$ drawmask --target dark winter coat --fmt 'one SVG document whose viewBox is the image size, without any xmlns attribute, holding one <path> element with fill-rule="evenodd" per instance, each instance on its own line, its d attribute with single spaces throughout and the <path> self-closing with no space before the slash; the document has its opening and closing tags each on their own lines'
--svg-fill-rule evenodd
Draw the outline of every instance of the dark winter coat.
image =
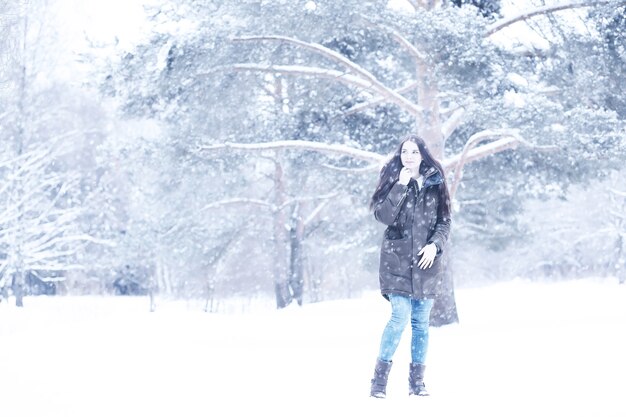
<svg viewBox="0 0 626 417">
<path fill-rule="evenodd" d="M 375 219 L 388 226 L 384 233 L 380 256 L 379 279 L 381 292 L 387 299 L 389 294 L 397 294 L 411 297 L 415 299 L 440 297 L 445 290 L 442 259 L 450 229 L 450 215 L 445 215 L 440 206 L 440 186 L 444 186 L 443 179 L 438 171 L 431 167 L 426 173 L 423 187 L 419 192 L 417 182 L 412 178 L 408 185 L 394 184 L 385 199 L 374 208 Z M 430 242 L 437 246 L 437 255 L 432 266 L 426 269 L 419 268 L 419 251 Z"/>
</svg>

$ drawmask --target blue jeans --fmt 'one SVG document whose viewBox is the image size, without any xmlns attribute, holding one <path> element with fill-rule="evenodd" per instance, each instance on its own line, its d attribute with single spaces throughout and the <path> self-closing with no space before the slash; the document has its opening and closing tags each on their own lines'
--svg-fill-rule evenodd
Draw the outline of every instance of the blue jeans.
<svg viewBox="0 0 626 417">
<path fill-rule="evenodd" d="M 411 342 L 411 358 L 413 363 L 425 364 L 429 335 L 429 322 L 430 312 L 435 301 L 431 299 L 412 299 L 405 296 L 390 294 L 389 297 L 391 303 L 392 311 L 391 317 L 384 330 L 380 346 L 379 359 L 390 362 L 397 348 L 403 332 L 410 318 L 411 322 L 412 335 Z"/>
</svg>

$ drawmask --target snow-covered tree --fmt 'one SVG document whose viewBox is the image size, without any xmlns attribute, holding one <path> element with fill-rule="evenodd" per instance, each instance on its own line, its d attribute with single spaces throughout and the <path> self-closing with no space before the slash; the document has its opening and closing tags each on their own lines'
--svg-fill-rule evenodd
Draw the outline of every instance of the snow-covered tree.
<svg viewBox="0 0 626 417">
<path fill-rule="evenodd" d="M 300 270 L 298 258 L 304 253 L 307 264 L 328 264 L 330 274 L 340 272 L 339 263 L 328 263 L 329 256 L 345 257 L 356 244 L 363 248 L 360 268 L 372 272 L 379 232 L 364 208 L 380 161 L 406 132 L 418 132 L 448 167 L 457 207 L 454 242 L 471 240 L 500 251 L 524 230 L 518 220 L 524 199 L 545 195 L 547 184 L 565 185 L 594 177 L 600 160 L 608 167 L 619 161 L 625 151 L 620 139 L 623 125 L 612 107 L 595 103 L 596 87 L 588 77 L 568 78 L 567 60 L 579 51 L 575 39 L 602 50 L 606 38 L 569 32 L 560 13 L 582 8 L 580 4 L 531 8 L 517 16 L 503 18 L 470 5 L 455 8 L 446 3 L 406 2 L 413 11 L 389 9 L 387 1 L 212 2 L 205 4 L 165 1 L 152 13 L 160 30 L 149 42 L 128 53 L 103 83 L 104 90 L 122 100 L 126 116 L 153 118 L 165 125 L 160 151 L 170 149 L 168 160 L 187 172 L 210 167 L 203 183 L 201 173 L 192 181 L 179 177 L 193 189 L 206 189 L 202 215 L 213 216 L 212 225 L 225 233 L 211 235 L 209 247 L 220 248 L 220 242 L 230 248 L 230 255 L 220 255 L 221 269 L 237 275 L 242 281 L 266 287 L 268 279 L 256 280 L 259 275 L 272 276 L 279 307 L 289 300 L 282 289 Z M 523 24 L 547 35 L 550 45 L 546 51 L 503 42 L 501 34 Z M 230 239 L 239 225 L 251 222 L 256 246 L 245 239 L 232 243 Z M 226 143 L 239 151 L 217 153 Z M 352 155 L 337 151 L 336 145 L 352 149 Z M 308 235 L 302 219 L 313 218 Z M 577 89 L 582 96 L 573 100 L 569 92 Z M 593 63 L 591 56 L 579 64 L 584 67 Z M 245 264 L 236 261 L 247 254 Z M 332 248 L 333 255 L 319 247 Z M 332 197 L 338 190 L 342 198 Z"/>
<path fill-rule="evenodd" d="M 89 176 L 82 175 L 88 170 L 89 144 L 96 139 L 97 133 L 89 128 L 85 108 L 72 108 L 80 94 L 68 87 L 61 89 L 57 85 L 40 81 L 46 79 L 44 68 L 50 68 L 50 59 L 45 53 L 45 42 L 37 43 L 46 21 L 25 4 L 15 9 L 12 24 L 7 28 L 14 45 L 10 55 L 12 67 L 4 69 L 5 78 L 3 126 L 0 132 L 3 159 L 0 164 L 2 206 L 0 219 L 0 239 L 2 287 L 13 287 L 17 305 L 22 306 L 27 274 L 35 274 L 46 278 L 62 280 L 72 271 L 89 269 L 83 260 L 87 245 L 107 243 L 88 233 L 83 220 L 85 209 L 82 204 L 89 192 Z"/>
</svg>

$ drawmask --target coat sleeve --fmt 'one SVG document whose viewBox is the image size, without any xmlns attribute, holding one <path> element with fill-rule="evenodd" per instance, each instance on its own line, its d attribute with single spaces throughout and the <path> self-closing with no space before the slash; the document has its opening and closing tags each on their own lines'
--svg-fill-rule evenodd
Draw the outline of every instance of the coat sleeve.
<svg viewBox="0 0 626 417">
<path fill-rule="evenodd" d="M 445 213 L 441 206 L 441 201 L 437 211 L 437 221 L 435 225 L 434 231 L 432 235 L 429 240 L 429 243 L 434 243 L 437 247 L 438 253 L 441 253 L 447 242 L 450 231 L 451 224 L 451 220 L 450 215 Z"/>
<path fill-rule="evenodd" d="M 383 201 L 375 206 L 374 213 L 376 220 L 388 226 L 394 223 L 400 211 L 401 206 L 406 196 L 408 190 L 408 186 L 397 183 L 395 183 Z"/>
</svg>

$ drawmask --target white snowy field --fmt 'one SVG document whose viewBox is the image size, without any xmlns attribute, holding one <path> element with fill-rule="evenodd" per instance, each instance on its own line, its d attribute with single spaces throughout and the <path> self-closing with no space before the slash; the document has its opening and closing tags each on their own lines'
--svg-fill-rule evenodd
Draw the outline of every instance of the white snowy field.
<svg viewBox="0 0 626 417">
<path fill-rule="evenodd" d="M 9 417 L 32 416 L 234 416 L 257 415 L 279 416 L 336 415 L 378 416 L 387 415 L 461 416 L 626 416 L 626 287 L 613 280 L 590 279 L 548 284 L 530 283 L 522 280 L 485 287 L 456 290 L 461 323 L 432 329 L 426 380 L 431 397 L 407 397 L 410 328 L 406 330 L 391 371 L 387 400 L 369 398 L 369 387 L 381 332 L 389 314 L 389 305 L 374 291 L 358 299 L 296 306 L 279 311 L 264 307 L 245 312 L 212 314 L 202 312 L 199 305 L 162 302 L 155 313 L 148 313 L 146 298 L 63 297 L 27 298 L 23 309 L 0 303 L 0 415 Z"/>
</svg>

